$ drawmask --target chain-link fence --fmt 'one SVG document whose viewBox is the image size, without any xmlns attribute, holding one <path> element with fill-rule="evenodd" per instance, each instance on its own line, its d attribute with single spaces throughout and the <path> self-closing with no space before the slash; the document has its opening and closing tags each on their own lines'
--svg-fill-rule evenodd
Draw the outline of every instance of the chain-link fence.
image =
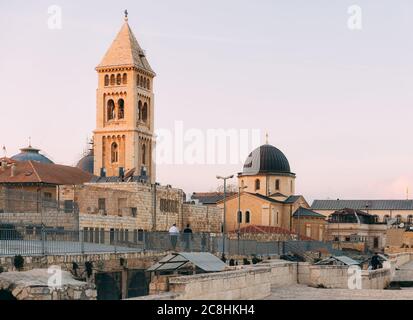
<svg viewBox="0 0 413 320">
<path fill-rule="evenodd" d="M 314 241 L 273 241 L 263 242 L 254 240 L 236 239 L 226 239 L 224 244 L 222 236 L 218 234 L 204 233 L 189 233 L 171 234 L 167 232 L 149 232 L 141 230 L 106 230 L 97 228 L 74 231 L 52 228 L 16 225 L 16 226 L 4 228 L 0 227 L 0 255 L 6 256 L 17 255 L 42 255 L 112 253 L 120 253 L 150 251 L 160 252 L 173 251 L 223 253 L 227 255 L 253 255 L 262 256 L 279 255 L 288 253 L 303 254 L 307 251 L 322 249 L 334 251 L 329 243 Z"/>
</svg>

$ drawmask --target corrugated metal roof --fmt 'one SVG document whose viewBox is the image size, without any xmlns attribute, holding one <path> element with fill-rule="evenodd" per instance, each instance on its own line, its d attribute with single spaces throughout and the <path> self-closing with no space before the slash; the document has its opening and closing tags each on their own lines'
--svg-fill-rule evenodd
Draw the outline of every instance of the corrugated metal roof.
<svg viewBox="0 0 413 320">
<path fill-rule="evenodd" d="M 297 218 L 302 217 L 306 217 L 323 218 L 324 220 L 325 216 L 316 212 L 306 208 L 300 207 L 294 212 L 293 217 L 297 217 Z"/>
<path fill-rule="evenodd" d="M 361 210 L 413 210 L 413 200 L 314 200 L 311 206 L 311 210 L 341 210 L 347 208 Z"/>
<path fill-rule="evenodd" d="M 330 262 L 338 261 L 344 264 L 345 265 L 351 266 L 352 265 L 359 265 L 360 263 L 353 259 L 346 256 L 332 256 L 332 257 L 325 259 L 316 263 L 316 265 L 327 265 L 332 263 Z"/>
<path fill-rule="evenodd" d="M 183 253 L 170 254 L 161 259 L 161 260 L 146 270 L 149 271 L 158 271 L 175 270 L 183 266 L 188 262 L 192 263 L 199 268 L 206 272 L 216 272 L 223 271 L 227 265 L 215 256 L 209 253 L 197 253 L 181 252 Z"/>
</svg>

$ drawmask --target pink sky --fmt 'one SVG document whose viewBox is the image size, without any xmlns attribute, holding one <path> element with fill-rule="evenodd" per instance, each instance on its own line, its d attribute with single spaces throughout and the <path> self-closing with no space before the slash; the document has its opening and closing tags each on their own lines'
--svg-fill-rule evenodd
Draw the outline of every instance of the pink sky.
<svg viewBox="0 0 413 320">
<path fill-rule="evenodd" d="M 95 94 L 97 78 L 94 70 L 121 26 L 123 9 L 128 8 L 130 24 L 157 75 L 155 82 L 155 124 L 157 128 L 173 128 L 175 121 L 183 120 L 185 128 L 259 129 L 269 133 L 270 142 L 285 153 L 297 178 L 297 192 L 309 199 L 342 198 L 405 198 L 407 186 L 413 194 L 412 158 L 413 74 L 412 3 L 406 0 L 394 5 L 389 1 L 362 0 L 363 30 L 351 32 L 347 27 L 349 1 L 261 1 L 257 3 L 236 0 L 195 2 L 187 0 L 129 1 L 18 1 L 0 3 L 0 84 L 3 100 L 0 109 L 0 145 L 6 145 L 10 157 L 32 137 L 32 144 L 40 148 L 56 162 L 72 165 L 76 163 L 95 124 Z M 239 172 L 242 168 L 242 162 L 232 165 L 163 165 L 157 167 L 158 182 L 182 188 L 187 192 L 212 190 L 218 185 L 215 176 Z M 63 25 L 62 30 L 49 30 L 47 26 L 47 9 L 52 3 L 62 7 Z"/>
</svg>

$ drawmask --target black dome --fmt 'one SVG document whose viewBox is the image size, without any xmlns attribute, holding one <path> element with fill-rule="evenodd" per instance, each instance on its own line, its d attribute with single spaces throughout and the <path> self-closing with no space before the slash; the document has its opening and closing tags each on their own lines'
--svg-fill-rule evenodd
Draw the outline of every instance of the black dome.
<svg viewBox="0 0 413 320">
<path fill-rule="evenodd" d="M 243 175 L 253 175 L 261 173 L 272 174 L 291 174 L 290 166 L 288 160 L 284 154 L 280 150 L 273 146 L 268 144 L 265 144 L 255 149 L 248 157 L 245 162 L 243 169 Z"/>
<path fill-rule="evenodd" d="M 94 172 L 94 155 L 93 150 L 90 150 L 90 152 L 82 158 L 79 161 L 76 166 L 78 168 L 86 172 L 93 174 Z"/>
</svg>

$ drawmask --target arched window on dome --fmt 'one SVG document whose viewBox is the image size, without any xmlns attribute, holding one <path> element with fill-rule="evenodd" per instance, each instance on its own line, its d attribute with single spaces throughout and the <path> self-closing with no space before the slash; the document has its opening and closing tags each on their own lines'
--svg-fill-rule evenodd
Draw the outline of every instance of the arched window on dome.
<svg viewBox="0 0 413 320">
<path fill-rule="evenodd" d="M 123 99 L 119 99 L 118 102 L 118 119 L 124 119 L 124 101 Z"/>
<path fill-rule="evenodd" d="M 146 146 L 144 143 L 142 146 L 142 165 L 146 165 Z"/>
<path fill-rule="evenodd" d="M 244 180 L 241 180 L 241 188 L 243 189 L 245 185 Z"/>
<path fill-rule="evenodd" d="M 123 84 L 122 83 L 122 78 L 121 74 L 117 74 L 116 80 L 116 84 L 119 85 Z"/>
<path fill-rule="evenodd" d="M 138 103 L 138 120 L 142 120 L 142 103 L 140 100 Z"/>
<path fill-rule="evenodd" d="M 115 105 L 113 100 L 111 99 L 110 99 L 107 104 L 107 121 L 115 119 Z"/>
<path fill-rule="evenodd" d="M 400 224 L 402 222 L 402 218 L 401 215 L 397 215 L 396 218 L 398 224 Z"/>
<path fill-rule="evenodd" d="M 104 82 L 104 86 L 108 86 L 110 82 L 109 75 L 105 75 Z"/>
<path fill-rule="evenodd" d="M 118 161 L 118 146 L 116 142 L 114 142 L 113 144 L 112 142 L 111 149 L 111 162 L 113 163 L 117 163 Z"/>
<path fill-rule="evenodd" d="M 147 121 L 148 117 L 148 107 L 146 102 L 145 102 L 142 109 L 142 119 L 145 123 Z"/>
<path fill-rule="evenodd" d="M 127 74 L 125 73 L 124 72 L 122 81 L 124 85 L 127 84 Z"/>
<path fill-rule="evenodd" d="M 275 184 L 275 188 L 276 190 L 280 190 L 280 180 L 278 179 L 276 179 Z"/>
<path fill-rule="evenodd" d="M 110 78 L 110 85 L 113 85 L 111 86 L 115 85 L 115 76 L 113 73 Z"/>
<path fill-rule="evenodd" d="M 240 225 L 242 222 L 242 211 L 238 211 L 237 216 L 237 221 Z"/>
<path fill-rule="evenodd" d="M 390 218 L 390 216 L 389 215 L 385 215 L 384 218 L 383 222 L 384 221 L 386 224 L 387 222 Z"/>
<path fill-rule="evenodd" d="M 245 214 L 245 223 L 250 223 L 250 211 L 246 211 Z"/>
<path fill-rule="evenodd" d="M 260 188 L 260 181 L 261 180 L 257 179 L 255 181 L 255 190 L 259 190 Z"/>
</svg>

